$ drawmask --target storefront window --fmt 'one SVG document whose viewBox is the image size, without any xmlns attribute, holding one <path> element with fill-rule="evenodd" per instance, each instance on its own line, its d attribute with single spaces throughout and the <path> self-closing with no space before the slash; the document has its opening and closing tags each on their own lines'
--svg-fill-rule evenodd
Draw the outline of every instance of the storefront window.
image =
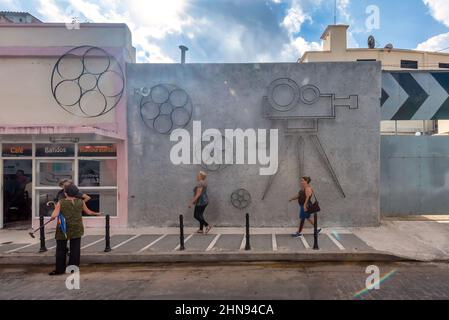
<svg viewBox="0 0 449 320">
<path fill-rule="evenodd" d="M 81 188 L 82 193 L 90 196 L 91 200 L 86 204 L 90 209 L 96 212 L 101 212 L 112 217 L 117 217 L 117 190 L 101 190 L 89 189 Z"/>
<path fill-rule="evenodd" d="M 78 178 L 80 187 L 117 187 L 117 160 L 79 160 L 79 176 Z"/>
<path fill-rule="evenodd" d="M 38 186 L 43 187 L 58 187 L 59 181 L 66 179 L 73 180 L 73 161 L 39 161 L 38 182 Z"/>
</svg>

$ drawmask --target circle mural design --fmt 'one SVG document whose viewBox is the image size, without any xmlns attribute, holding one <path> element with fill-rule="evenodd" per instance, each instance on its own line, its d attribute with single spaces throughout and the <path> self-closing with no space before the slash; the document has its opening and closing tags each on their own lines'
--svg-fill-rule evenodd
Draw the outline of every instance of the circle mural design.
<svg viewBox="0 0 449 320">
<path fill-rule="evenodd" d="M 268 91 L 268 98 L 269 102 L 274 109 L 281 112 L 285 112 L 289 111 L 295 107 L 299 103 L 300 99 L 300 89 L 297 83 L 291 79 L 286 78 L 282 78 L 274 81 L 270 84 Z"/>
<path fill-rule="evenodd" d="M 125 88 L 125 80 L 124 73 L 120 64 L 113 56 L 101 48 L 90 46 L 82 46 L 70 50 L 58 59 L 53 69 L 51 80 L 51 87 L 53 96 L 57 104 L 67 112 L 73 115 L 84 118 L 93 118 L 100 117 L 108 113 L 116 107 L 121 100 L 123 96 Z"/>
<path fill-rule="evenodd" d="M 185 128 L 191 121 L 193 113 L 193 106 L 190 98 L 186 91 L 174 85 L 166 84 L 159 84 L 150 89 L 147 95 L 143 95 L 140 104 L 140 114 L 142 119 L 146 126 L 161 134 L 169 134 L 176 129 Z"/>
<path fill-rule="evenodd" d="M 231 202 L 234 207 L 238 209 L 243 210 L 249 207 L 251 203 L 252 200 L 251 195 L 246 189 L 239 189 L 235 191 L 234 191 L 231 196 Z"/>
</svg>

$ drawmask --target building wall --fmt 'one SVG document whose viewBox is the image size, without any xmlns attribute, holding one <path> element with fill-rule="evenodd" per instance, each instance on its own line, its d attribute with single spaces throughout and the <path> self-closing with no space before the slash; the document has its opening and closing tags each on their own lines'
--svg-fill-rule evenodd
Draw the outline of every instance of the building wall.
<svg viewBox="0 0 449 320">
<path fill-rule="evenodd" d="M 107 114 L 94 118 L 75 116 L 62 109 L 55 100 L 52 93 L 51 80 L 54 67 L 59 58 L 75 47 L 84 46 L 95 46 L 103 49 L 115 58 L 115 68 L 119 63 L 124 73 L 126 63 L 135 62 L 135 50 L 132 46 L 131 33 L 125 24 L 81 24 L 79 30 L 72 30 L 64 24 L 0 24 L 0 85 L 2 96 L 0 104 L 0 140 L 4 143 L 11 141 L 31 142 L 36 141 L 48 141 L 52 137 L 77 138 L 90 143 L 97 141 L 111 141 L 117 145 L 118 199 L 118 217 L 111 220 L 113 226 L 125 227 L 127 223 L 128 182 L 127 178 L 128 166 L 127 162 L 126 91 L 116 106 Z M 104 226 L 104 218 L 93 218 L 86 221 L 87 226 Z M 110 82 L 106 81 L 105 88 L 117 88 L 117 79 Z M 76 67 L 69 62 L 64 68 L 70 72 Z M 69 90 L 62 92 L 63 98 L 73 93 Z M 37 224 L 39 220 L 33 219 L 33 225 Z M 102 58 L 95 57 L 97 63 Z"/>
<path fill-rule="evenodd" d="M 381 211 L 384 216 L 423 215 L 427 214 L 431 215 L 447 214 L 449 210 L 449 140 L 445 137 L 431 137 L 383 136 L 381 141 Z"/>
<path fill-rule="evenodd" d="M 0 107 L 2 111 L 0 114 L 0 124 L 10 126 L 18 125 L 22 126 L 58 124 L 73 125 L 71 126 L 116 123 L 116 115 L 113 111 L 99 118 L 80 118 L 69 113 L 60 107 L 53 97 L 51 88 L 50 81 L 54 67 L 59 57 L 51 58 L 46 57 L 20 58 L 0 58 L 0 86 L 2 89 L 2 99 L 0 103 Z M 77 72 L 74 65 L 74 73 Z"/>
<path fill-rule="evenodd" d="M 170 152 L 175 143 L 171 142 L 168 136 L 159 134 L 144 124 L 140 112 L 141 97 L 136 90 L 143 87 L 150 88 L 162 83 L 173 84 L 185 90 L 189 94 L 194 107 L 193 120 L 200 120 L 204 130 L 209 128 L 224 129 L 262 129 L 279 128 L 279 172 L 274 178 L 266 198 L 262 200 L 270 178 L 259 175 L 259 166 L 239 165 L 230 165 L 215 173 L 210 173 L 208 178 L 210 203 L 205 216 L 216 226 L 244 226 L 244 213 L 250 212 L 253 226 L 259 227 L 280 226 L 295 226 L 298 222 L 298 205 L 287 201 L 299 190 L 299 175 L 312 176 L 314 186 L 322 208 L 321 220 L 325 226 L 375 226 L 379 224 L 380 100 L 380 65 L 376 63 L 359 64 L 353 63 L 314 63 L 308 64 L 194 64 L 183 65 L 129 64 L 127 72 L 128 78 L 129 192 L 129 220 L 131 226 L 177 226 L 179 214 L 185 214 L 187 226 L 194 226 L 193 212 L 186 207 L 192 196 L 196 172 L 203 168 L 198 165 L 174 166 L 169 159 Z M 322 144 L 345 193 L 347 198 L 342 197 L 327 168 L 311 141 L 310 133 L 299 133 L 286 135 L 284 121 L 273 121 L 263 118 L 263 97 L 267 95 L 268 87 L 275 79 L 289 77 L 301 85 L 312 84 L 318 87 L 322 93 L 332 93 L 339 97 L 358 95 L 358 109 L 351 110 L 347 107 L 336 107 L 336 119 L 320 119 L 317 134 Z M 248 189 L 252 197 L 252 205 L 244 210 L 235 209 L 231 204 L 231 193 L 240 188 Z M 304 143 L 297 143 L 300 135 Z"/>
</svg>

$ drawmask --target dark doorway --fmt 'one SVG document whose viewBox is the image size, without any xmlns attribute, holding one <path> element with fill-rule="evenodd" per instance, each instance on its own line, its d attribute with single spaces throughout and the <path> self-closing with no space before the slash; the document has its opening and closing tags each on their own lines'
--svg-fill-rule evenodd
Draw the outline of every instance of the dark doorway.
<svg viewBox="0 0 449 320">
<path fill-rule="evenodd" d="M 32 160 L 4 160 L 3 167 L 3 203 L 4 229 L 26 229 L 31 226 L 32 212 Z"/>
</svg>

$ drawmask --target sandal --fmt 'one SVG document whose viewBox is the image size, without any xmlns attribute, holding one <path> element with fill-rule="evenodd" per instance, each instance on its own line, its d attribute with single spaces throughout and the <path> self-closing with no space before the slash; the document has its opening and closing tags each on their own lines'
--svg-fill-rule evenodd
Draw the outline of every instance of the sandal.
<svg viewBox="0 0 449 320">
<path fill-rule="evenodd" d="M 199 230 L 198 229 L 197 234 L 204 234 L 204 231 L 203 230 Z"/>
<path fill-rule="evenodd" d="M 212 227 L 213 226 L 208 226 L 205 233 L 206 235 L 211 231 Z"/>
</svg>

